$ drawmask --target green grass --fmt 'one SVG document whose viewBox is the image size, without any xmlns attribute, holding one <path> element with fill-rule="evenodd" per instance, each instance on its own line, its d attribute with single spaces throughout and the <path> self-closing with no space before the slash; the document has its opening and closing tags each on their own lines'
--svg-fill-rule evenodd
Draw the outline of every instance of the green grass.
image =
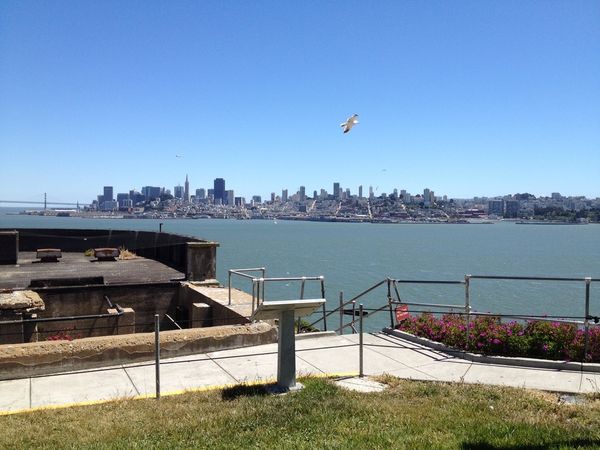
<svg viewBox="0 0 600 450">
<path fill-rule="evenodd" d="M 525 448 L 600 448 L 600 400 L 591 398 L 583 405 L 560 405 L 557 396 L 519 389 L 409 381 L 385 377 L 390 388 L 383 393 L 363 394 L 338 389 L 331 381 L 323 379 L 304 379 L 305 390 L 282 396 L 268 396 L 260 386 L 242 386 L 222 391 L 200 392 L 162 398 L 158 403 L 155 399 L 122 401 L 93 406 L 43 411 L 0 417 L 0 448 L 116 448 L 228 448 L 300 449 L 329 448 L 357 449 L 424 448 L 502 449 Z"/>
</svg>

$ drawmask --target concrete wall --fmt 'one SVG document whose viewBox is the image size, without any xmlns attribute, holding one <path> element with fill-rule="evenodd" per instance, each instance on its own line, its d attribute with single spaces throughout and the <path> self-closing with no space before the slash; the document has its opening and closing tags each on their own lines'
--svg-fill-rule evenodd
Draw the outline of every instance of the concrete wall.
<svg viewBox="0 0 600 450">
<path fill-rule="evenodd" d="M 154 357 L 154 333 L 144 333 L 81 339 L 73 341 L 51 341 L 0 346 L 0 379 L 23 378 L 38 375 L 68 371 L 89 369 L 111 365 L 116 365 L 144 361 L 152 361 Z M 259 323 L 235 326 L 226 326 L 161 332 L 161 358 L 166 358 L 276 342 L 277 338 L 277 329 L 269 324 Z"/>
<path fill-rule="evenodd" d="M 77 316 L 96 314 L 107 314 L 109 306 L 104 296 L 108 296 L 113 304 L 117 304 L 123 308 L 130 308 L 135 314 L 135 333 L 150 332 L 154 330 L 154 315 L 159 314 L 161 321 L 161 328 L 166 330 L 176 328 L 164 315 L 168 314 L 175 319 L 178 315 L 178 305 L 180 284 L 176 282 L 164 283 L 137 285 L 115 285 L 35 289 L 45 303 L 45 311 L 39 313 L 38 317 L 54 317 Z M 114 317 L 55 322 L 41 322 L 37 324 L 37 332 L 38 340 L 44 340 L 63 331 L 76 338 L 118 334 L 119 318 Z M 30 338 L 35 339 L 35 333 Z"/>
<path fill-rule="evenodd" d="M 0 230 L 0 264 L 9 265 L 16 265 L 17 263 L 19 243 L 19 236 L 18 232 L 9 230 Z"/>
</svg>

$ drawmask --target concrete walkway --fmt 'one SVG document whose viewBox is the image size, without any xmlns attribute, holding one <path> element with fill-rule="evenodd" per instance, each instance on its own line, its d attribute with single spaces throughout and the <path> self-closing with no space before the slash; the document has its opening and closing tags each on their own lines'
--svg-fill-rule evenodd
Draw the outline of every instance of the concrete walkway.
<svg viewBox="0 0 600 450">
<path fill-rule="evenodd" d="M 377 375 L 385 373 L 408 379 L 491 384 L 573 393 L 596 392 L 600 391 L 600 373 L 592 373 L 491 365 L 467 361 L 385 334 L 365 334 L 364 339 L 364 371 L 366 375 Z M 15 380 L 0 381 L 0 415 L 32 409 L 97 403 L 120 398 L 135 398 L 155 396 L 155 368 L 153 363 L 140 363 L 86 371 L 44 376 Z M 275 381 L 277 371 L 277 344 L 264 345 L 161 360 L 161 395 L 175 394 L 188 390 L 207 389 L 246 382 Z M 359 366 L 358 335 L 339 336 L 331 333 L 298 336 L 297 343 L 297 375 L 340 376 L 357 375 Z"/>
</svg>

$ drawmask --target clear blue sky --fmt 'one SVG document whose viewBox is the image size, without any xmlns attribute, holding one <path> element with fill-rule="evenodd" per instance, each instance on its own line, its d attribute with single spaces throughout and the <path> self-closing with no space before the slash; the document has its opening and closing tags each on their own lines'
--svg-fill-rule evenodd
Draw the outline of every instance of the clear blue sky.
<svg viewBox="0 0 600 450">
<path fill-rule="evenodd" d="M 600 196 L 600 1 L 293 1 L 3 1 L 0 7 L 0 199 L 36 200 L 46 191 L 51 200 L 90 202 L 108 184 L 120 193 L 149 184 L 172 188 L 190 175 L 191 189 L 212 187 L 213 178 L 225 177 L 228 189 L 247 197 L 306 186 L 307 194 L 322 187 L 331 192 L 334 180 L 356 192 L 358 185 L 378 187 L 379 193 L 403 188 L 416 195 L 426 187 L 455 198 L 516 193 Z M 360 124 L 345 136 L 338 125 L 354 112 L 360 114 Z"/>
</svg>

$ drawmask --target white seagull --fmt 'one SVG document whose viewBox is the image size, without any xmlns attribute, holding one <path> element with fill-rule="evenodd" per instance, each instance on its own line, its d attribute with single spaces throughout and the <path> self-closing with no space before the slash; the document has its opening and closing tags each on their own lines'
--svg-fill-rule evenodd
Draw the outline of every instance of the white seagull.
<svg viewBox="0 0 600 450">
<path fill-rule="evenodd" d="M 358 119 L 358 114 L 353 114 L 352 116 L 347 119 L 344 123 L 340 124 L 341 127 L 343 127 L 343 133 L 348 133 L 354 125 L 359 123 Z"/>
</svg>

